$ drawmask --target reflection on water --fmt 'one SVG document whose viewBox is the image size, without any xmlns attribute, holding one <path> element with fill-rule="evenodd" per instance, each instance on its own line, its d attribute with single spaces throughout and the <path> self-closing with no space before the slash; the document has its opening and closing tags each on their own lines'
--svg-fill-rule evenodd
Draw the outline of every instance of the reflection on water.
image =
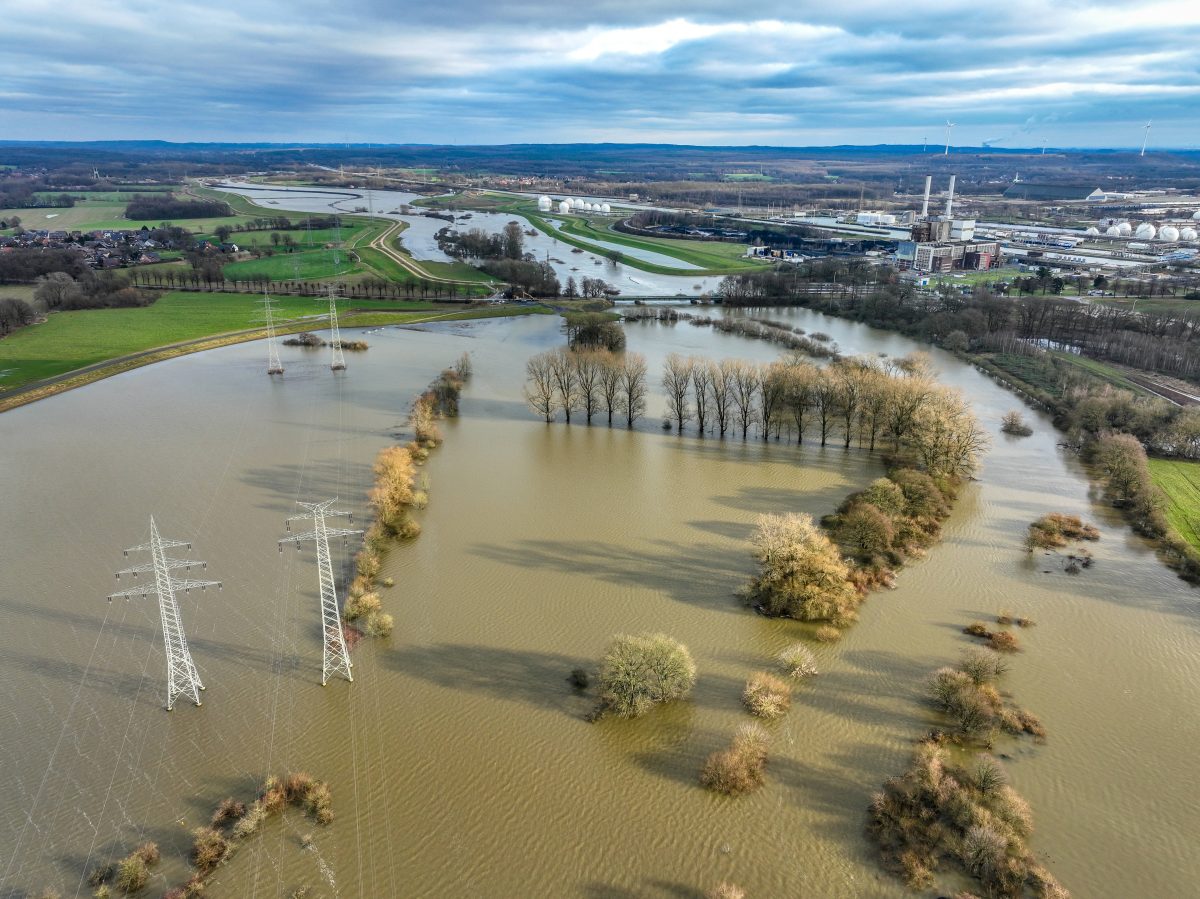
<svg viewBox="0 0 1200 899">
<path fill-rule="evenodd" d="M 840 645 L 815 647 L 821 674 L 798 690 L 791 714 L 774 726 L 768 788 L 734 802 L 709 796 L 695 782 L 701 761 L 747 719 L 738 702 L 743 681 L 799 632 L 797 625 L 751 615 L 731 595 L 751 571 L 745 540 L 758 513 L 787 509 L 823 514 L 882 470 L 865 452 L 662 434 L 658 401 L 638 430 L 542 424 L 526 412 L 519 397 L 524 359 L 561 340 L 556 319 L 537 317 L 377 332 L 343 377 L 330 374 L 321 355 L 284 347 L 285 378 L 267 379 L 260 344 L 244 344 L 151 366 L 0 415 L 0 705 L 7 772 L 0 800 L 0 896 L 52 885 L 73 896 L 80 873 L 148 838 L 163 845 L 165 875 L 183 874 L 189 833 L 227 793 L 248 794 L 267 773 L 303 768 L 331 782 L 337 820 L 304 851 L 300 836 L 315 829 L 299 816 L 271 825 L 218 874 L 213 897 L 280 896 L 306 883 L 314 896 L 691 896 L 727 877 L 757 896 L 906 896 L 903 886 L 879 873 L 861 830 L 872 789 L 903 767 L 913 739 L 935 722 L 920 700 L 926 673 L 968 645 L 960 626 L 1004 609 L 1035 618 L 1005 685 L 1050 728 L 1046 746 L 1013 746 L 1009 774 L 1037 816 L 1035 845 L 1075 896 L 1189 895 L 1200 870 L 1192 839 L 1199 788 L 1191 775 L 1200 633 L 1194 595 L 1092 497 L 1076 460 L 1061 453 L 1044 418 L 1029 440 L 1006 439 L 995 427 L 1014 399 L 950 356 L 934 353 L 945 380 L 966 390 L 996 440 L 980 480 L 966 489 L 939 548 L 902 574 L 898 590 L 872 596 Z M 410 398 L 465 348 L 474 354 L 476 375 L 429 465 L 431 499 L 419 541 L 391 551 L 383 574 L 397 580 L 385 598 L 397 632 L 355 650 L 355 682 L 321 688 L 317 579 L 311 552 L 278 554 L 274 541 L 295 500 L 334 497 L 361 513 L 374 453 L 398 435 Z M 141 540 L 151 510 L 164 530 L 191 540 L 226 590 L 182 597 L 184 620 L 207 690 L 203 707 L 161 711 L 163 667 L 156 611 L 148 602 L 104 603 L 121 547 Z M 640 721 L 584 722 L 590 703 L 566 684 L 571 668 L 593 665 L 613 632 L 663 629 L 689 645 L 701 672 L 693 698 Z M 1020 548 L 1024 525 L 1047 510 L 1080 513 L 1102 524 L 1095 568 L 1073 579 Z M 771 360 L 776 349 L 702 327 L 629 325 L 629 348 L 646 354 L 654 373 L 668 351 Z M 766 313 L 830 335 L 847 351 L 901 354 L 916 347 L 905 339 L 798 310 Z"/>
</svg>

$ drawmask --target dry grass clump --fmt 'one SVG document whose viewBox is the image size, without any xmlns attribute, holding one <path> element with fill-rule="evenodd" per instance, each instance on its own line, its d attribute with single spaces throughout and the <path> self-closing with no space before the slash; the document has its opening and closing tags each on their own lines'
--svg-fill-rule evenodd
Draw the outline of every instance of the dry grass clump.
<svg viewBox="0 0 1200 899">
<path fill-rule="evenodd" d="M 210 822 L 212 827 L 220 827 L 231 821 L 241 817 L 245 812 L 245 804 L 232 798 L 226 798 L 219 803 L 213 814 Z"/>
<path fill-rule="evenodd" d="M 1071 540 L 1082 540 L 1095 541 L 1100 539 L 1100 531 L 1093 525 L 1085 523 L 1078 517 L 1061 513 L 1049 513 L 1030 524 L 1026 541 L 1026 549 L 1031 552 L 1036 548 L 1051 549 L 1065 547 Z"/>
<path fill-rule="evenodd" d="M 367 342 L 360 340 L 341 340 L 337 342 L 340 348 L 345 351 L 366 351 L 369 347 Z"/>
<path fill-rule="evenodd" d="M 110 882 L 116 873 L 115 865 L 108 863 L 92 870 L 88 876 L 87 881 L 88 885 L 94 888 Z"/>
<path fill-rule="evenodd" d="M 841 631 L 835 627 L 826 625 L 817 628 L 814 634 L 814 638 L 818 641 L 824 643 L 834 643 L 841 639 Z"/>
<path fill-rule="evenodd" d="M 765 672 L 759 672 L 752 675 L 745 686 L 742 696 L 743 702 L 749 712 L 755 716 L 769 720 L 773 720 L 783 716 L 791 706 L 791 685 L 775 675 Z"/>
<path fill-rule="evenodd" d="M 985 638 L 990 637 L 991 633 L 986 623 L 981 621 L 975 621 L 963 629 L 964 633 L 970 636 Z"/>
<path fill-rule="evenodd" d="M 258 831 L 267 817 L 267 811 L 262 802 L 255 800 L 244 812 L 233 825 L 232 833 L 238 840 L 245 840 Z"/>
<path fill-rule="evenodd" d="M 1007 665 L 994 651 L 972 650 L 964 655 L 958 666 L 938 669 L 930 678 L 929 689 L 933 704 L 948 716 L 953 726 L 953 735 L 960 740 L 991 740 L 999 730 L 1014 735 L 1025 733 L 1041 738 L 1046 734 L 1036 716 L 1007 702 L 994 684 L 1007 670 Z"/>
<path fill-rule="evenodd" d="M 788 676 L 798 679 L 810 676 L 816 675 L 818 671 L 813 653 L 802 643 L 796 643 L 790 645 L 781 651 L 777 657 L 778 662 L 781 668 Z"/>
<path fill-rule="evenodd" d="M 760 726 L 751 724 L 739 728 L 730 747 L 712 754 L 705 762 L 700 774 L 700 784 L 715 792 L 732 796 L 751 792 L 761 787 L 765 782 L 765 770 L 768 753 L 768 735 Z"/>
<path fill-rule="evenodd" d="M 946 863 L 981 882 L 988 895 L 1007 897 L 1064 897 L 1068 895 L 1036 860 L 1026 844 L 1033 827 L 1028 804 L 1006 784 L 1002 769 L 989 757 L 980 758 L 971 770 L 951 765 L 944 749 L 935 742 L 923 742 L 918 748 L 911 767 L 904 775 L 888 780 L 870 805 L 868 830 L 879 845 L 886 868 L 904 878 L 912 889 L 925 889 L 933 884 L 933 873 Z"/>
<path fill-rule="evenodd" d="M 638 717 L 648 712 L 654 705 L 683 697 L 690 691 L 695 682 L 696 666 L 686 646 L 664 634 L 643 634 L 634 636 L 617 636 L 611 643 L 603 659 L 599 676 L 600 712 L 616 714 L 621 717 Z"/>
<path fill-rule="evenodd" d="M 723 881 L 710 890 L 705 895 L 706 899 L 745 899 L 746 895 L 745 890 L 738 886 L 727 881 Z"/>
<path fill-rule="evenodd" d="M 1031 436 L 1034 430 L 1027 424 L 1019 410 L 1011 410 L 1002 417 L 1001 432 L 1014 436 Z"/>
<path fill-rule="evenodd" d="M 137 847 L 127 856 L 119 861 L 113 871 L 111 865 L 100 874 L 98 886 L 102 889 L 108 890 L 103 882 L 115 874 L 114 885 L 126 894 L 132 894 L 144 889 L 149 880 L 149 869 L 160 861 L 160 850 L 155 842 L 144 842 Z M 97 872 L 93 872 L 93 877 L 97 877 Z"/>
<path fill-rule="evenodd" d="M 1019 649 L 1019 642 L 1015 634 L 1007 631 L 999 631 L 991 634 L 988 639 L 991 648 L 1000 652 L 1017 652 Z"/>
<path fill-rule="evenodd" d="M 381 583 L 384 588 L 390 588 L 394 586 L 395 582 L 393 578 L 389 576 L 383 579 Z"/>
</svg>

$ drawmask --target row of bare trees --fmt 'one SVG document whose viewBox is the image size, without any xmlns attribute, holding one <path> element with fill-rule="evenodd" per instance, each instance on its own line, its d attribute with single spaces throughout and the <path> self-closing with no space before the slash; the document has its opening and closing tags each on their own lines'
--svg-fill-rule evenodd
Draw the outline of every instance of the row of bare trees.
<svg viewBox="0 0 1200 899">
<path fill-rule="evenodd" d="M 847 449 L 856 439 L 859 446 L 873 450 L 885 440 L 895 454 L 906 448 L 916 454 L 926 471 L 960 477 L 971 474 L 986 439 L 962 394 L 935 382 L 927 358 L 920 354 L 888 362 L 862 357 L 843 358 L 821 368 L 794 353 L 777 362 L 757 365 L 739 360 L 714 360 L 670 354 L 664 364 L 662 379 L 670 418 L 679 432 L 693 419 L 700 435 L 711 433 L 724 437 L 731 430 L 746 439 L 754 428 L 762 439 L 786 437 L 802 444 L 806 434 L 813 433 L 823 447 L 838 436 Z"/>
<path fill-rule="evenodd" d="M 624 417 L 629 428 L 646 412 L 647 368 L 645 358 L 637 353 L 614 353 L 604 349 L 572 350 L 560 348 L 531 357 L 526 364 L 527 379 L 525 396 L 530 408 L 547 422 L 553 422 L 561 409 L 569 425 L 573 412 L 581 412 L 590 426 L 595 416 L 606 412 L 608 425 L 612 427 L 615 417 Z"/>
</svg>

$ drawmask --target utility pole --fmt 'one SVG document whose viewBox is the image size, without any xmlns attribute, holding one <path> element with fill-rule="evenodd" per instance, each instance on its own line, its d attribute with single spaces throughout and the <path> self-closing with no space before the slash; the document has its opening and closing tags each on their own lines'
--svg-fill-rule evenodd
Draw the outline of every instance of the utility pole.
<svg viewBox="0 0 1200 899">
<path fill-rule="evenodd" d="M 150 516 L 151 542 L 125 550 L 124 554 L 147 551 L 151 552 L 151 562 L 121 570 L 116 574 L 118 580 L 122 574 L 130 574 L 135 578 L 141 573 L 153 572 L 155 584 L 109 594 L 108 599 L 123 597 L 157 595 L 163 632 L 168 674 L 167 711 L 172 710 L 176 696 L 190 695 L 196 706 L 201 706 L 199 692 L 204 689 L 188 647 L 175 594 L 178 589 L 187 592 L 194 588 L 205 589 L 209 586 L 221 587 L 220 582 L 179 579 L 172 576 L 172 571 L 183 569 L 187 571 L 197 565 L 206 570 L 206 562 L 171 558 L 166 555 L 166 549 L 176 547 L 191 549 L 191 544 L 183 541 L 166 540 L 160 537 L 154 518 Z"/>
<path fill-rule="evenodd" d="M 340 333 L 337 316 L 336 299 L 336 293 L 334 287 L 329 288 L 329 316 L 331 335 L 331 371 L 346 370 L 346 365 L 340 337 Z"/>
<path fill-rule="evenodd" d="M 328 500 L 321 503 L 298 503 L 308 512 L 285 520 L 285 528 L 290 532 L 292 521 L 313 521 L 313 531 L 290 535 L 279 540 L 279 549 L 282 554 L 283 543 L 295 543 L 299 552 L 301 542 L 313 540 L 317 548 L 323 634 L 323 661 L 322 686 L 326 685 L 331 674 L 341 674 L 352 683 L 352 664 L 345 642 L 339 610 L 329 547 L 329 537 L 342 536 L 344 543 L 346 537 L 364 533 L 359 530 L 326 527 L 326 518 L 346 516 L 352 524 L 352 513 L 331 510 L 335 500 Z"/>
<path fill-rule="evenodd" d="M 262 316 L 255 321 L 264 321 L 267 333 L 268 353 L 267 371 L 268 375 L 283 374 L 284 370 L 279 357 L 273 314 L 276 310 L 274 302 L 264 291 L 264 298 L 259 303 L 263 309 Z"/>
</svg>

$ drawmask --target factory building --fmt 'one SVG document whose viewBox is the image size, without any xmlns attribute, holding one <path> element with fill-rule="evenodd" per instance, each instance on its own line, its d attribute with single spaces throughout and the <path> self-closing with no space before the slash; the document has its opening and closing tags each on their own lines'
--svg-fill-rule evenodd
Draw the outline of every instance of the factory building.
<svg viewBox="0 0 1200 899">
<path fill-rule="evenodd" d="M 932 178 L 926 177 L 924 200 L 920 217 L 912 226 L 910 240 L 901 242 L 897 248 L 896 261 L 898 268 L 920 272 L 937 273 L 958 270 L 985 270 L 1001 265 L 1003 260 L 999 240 L 975 240 L 976 221 L 972 219 L 955 219 L 952 214 L 956 177 L 951 175 L 944 215 L 929 217 L 929 201 Z"/>
</svg>

